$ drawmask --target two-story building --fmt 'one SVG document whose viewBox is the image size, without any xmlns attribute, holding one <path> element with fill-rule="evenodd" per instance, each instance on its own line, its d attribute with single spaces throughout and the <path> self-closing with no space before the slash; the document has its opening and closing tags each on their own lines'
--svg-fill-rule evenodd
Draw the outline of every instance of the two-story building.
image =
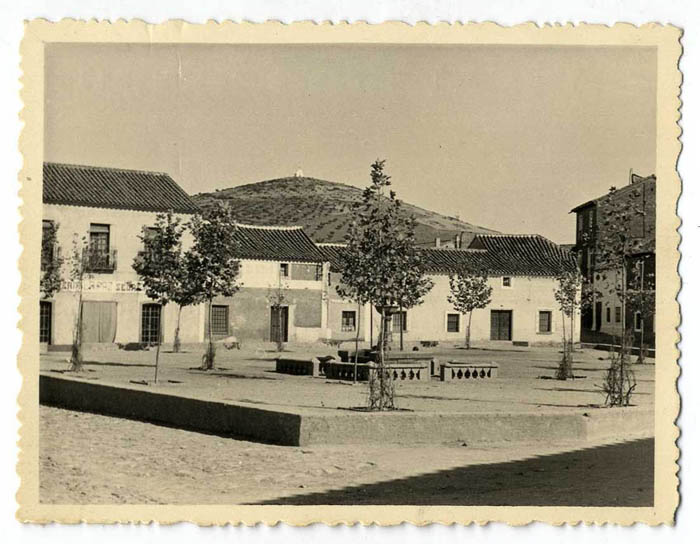
<svg viewBox="0 0 700 544">
<path fill-rule="evenodd" d="M 581 313 L 582 340 L 590 342 L 604 342 L 615 343 L 624 330 L 631 331 L 635 337 L 635 344 L 643 336 L 645 344 L 653 347 L 655 342 L 655 319 L 642 319 L 641 313 L 628 308 L 623 311 L 622 302 L 615 292 L 615 285 L 622 284 L 621 271 L 608 269 L 597 255 L 601 241 L 606 235 L 605 208 L 622 202 L 630 208 L 626 228 L 629 238 L 635 242 L 627 257 L 627 277 L 624 281 L 627 289 L 633 289 L 642 280 L 646 290 L 654 290 L 655 260 L 656 177 L 652 175 L 644 177 L 631 173 L 628 184 L 612 192 L 575 207 L 571 212 L 576 214 L 576 244 L 574 248 L 582 275 L 590 282 L 594 293 L 592 305 Z M 634 274 L 640 275 L 635 280 Z"/>
<path fill-rule="evenodd" d="M 240 290 L 232 297 L 219 297 L 214 300 L 212 311 L 213 335 L 218 339 L 232 334 L 240 341 L 254 341 L 311 342 L 328 337 L 326 303 L 328 266 L 324 262 L 324 257 L 301 227 L 241 225 L 237 227 L 236 234 L 239 244 L 237 255 L 240 260 Z"/>
<path fill-rule="evenodd" d="M 132 267 L 134 259 L 144 246 L 139 236 L 144 228 L 154 224 L 158 213 L 170 211 L 186 222 L 198 209 L 186 193 L 165 173 L 51 163 L 43 165 L 43 223 L 45 230 L 52 223 L 57 226 L 57 249 L 64 261 L 60 289 L 50 299 L 40 300 L 40 342 L 55 348 L 71 345 L 78 312 L 82 312 L 82 341 L 87 344 L 134 343 L 155 343 L 161 330 L 165 342 L 172 341 L 178 309 L 173 305 L 162 308 L 147 297 L 140 287 L 138 277 Z M 202 340 L 203 309 L 198 306 L 185 308 L 182 315 L 181 338 L 183 342 L 198 342 Z M 82 256 L 85 274 L 82 283 L 72 280 L 70 272 L 75 248 L 81 252 L 85 243 L 86 249 Z"/>
<path fill-rule="evenodd" d="M 455 311 L 447 299 L 450 292 L 449 277 L 465 268 L 484 271 L 492 288 L 491 302 L 486 308 L 473 311 L 471 326 L 471 341 L 526 342 L 530 344 L 545 344 L 561 342 L 561 314 L 553 293 L 558 284 L 556 277 L 563 270 L 575 268 L 576 263 L 572 255 L 558 245 L 539 235 L 487 235 L 477 234 L 466 249 L 434 248 L 421 250 L 428 273 L 434 285 L 420 305 L 394 315 L 391 328 L 394 335 L 403 334 L 404 342 L 438 341 L 463 342 L 465 335 L 468 317 Z M 331 270 L 327 314 L 332 339 L 354 339 L 359 326 L 361 340 L 368 342 L 376 341 L 380 325 L 380 315 L 368 305 L 359 308 L 356 302 L 340 299 L 335 289 L 340 280 L 340 256 L 344 246 L 336 244 L 320 244 L 319 248 L 330 263 Z M 577 329 L 574 334 L 576 342 L 581 332 Z"/>
</svg>

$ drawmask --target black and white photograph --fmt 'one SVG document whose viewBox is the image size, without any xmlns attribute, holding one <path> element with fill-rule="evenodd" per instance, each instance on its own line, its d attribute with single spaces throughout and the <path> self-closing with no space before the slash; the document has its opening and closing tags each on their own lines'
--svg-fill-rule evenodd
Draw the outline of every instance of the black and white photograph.
<svg viewBox="0 0 700 544">
<path fill-rule="evenodd" d="M 663 522 L 676 510 L 674 441 L 677 305 L 674 139 L 659 136 L 672 127 L 678 33 L 673 27 L 619 28 L 591 41 L 580 27 L 569 41 L 533 28 L 521 43 L 465 39 L 403 39 L 411 30 L 375 27 L 373 36 L 396 31 L 401 39 L 371 40 L 234 40 L 230 43 L 160 40 L 89 39 L 88 30 L 109 37 L 111 29 L 66 25 L 71 38 L 42 41 L 40 138 L 23 181 L 41 200 L 25 219 L 35 257 L 24 264 L 34 286 L 22 298 L 33 315 L 24 377 L 35 382 L 37 479 L 36 508 L 50 518 L 51 507 L 221 505 L 299 507 L 346 506 L 494 507 L 485 519 L 505 519 L 520 507 L 548 507 L 553 520 L 587 521 L 586 508 L 605 509 L 604 520 Z"/>
</svg>

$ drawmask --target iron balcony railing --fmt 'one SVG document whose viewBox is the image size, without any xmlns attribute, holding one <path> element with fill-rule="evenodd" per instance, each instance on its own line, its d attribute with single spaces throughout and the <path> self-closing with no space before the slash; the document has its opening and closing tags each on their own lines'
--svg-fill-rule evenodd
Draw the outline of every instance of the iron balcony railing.
<svg viewBox="0 0 700 544">
<path fill-rule="evenodd" d="M 89 249 L 83 254 L 84 262 L 84 268 L 86 272 L 101 273 L 113 273 L 117 266 L 117 249 L 106 250 Z"/>
</svg>

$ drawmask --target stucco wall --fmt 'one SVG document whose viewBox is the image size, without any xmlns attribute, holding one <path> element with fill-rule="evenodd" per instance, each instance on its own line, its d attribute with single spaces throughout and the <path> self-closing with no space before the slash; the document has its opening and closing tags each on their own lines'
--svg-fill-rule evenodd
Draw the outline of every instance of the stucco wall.
<svg viewBox="0 0 700 544">
<path fill-rule="evenodd" d="M 472 341 L 491 341 L 491 310 L 512 310 L 512 340 L 534 343 L 557 343 L 561 341 L 562 320 L 554 294 L 556 283 L 555 278 L 512 277 L 512 288 L 502 288 L 502 277 L 488 278 L 493 290 L 490 304 L 487 308 L 474 311 L 472 316 L 471 335 Z M 423 340 L 434 340 L 456 342 L 463 342 L 466 330 L 467 316 L 461 316 L 459 332 L 447 332 L 447 313 L 456 313 L 447 299 L 450 290 L 448 277 L 443 275 L 432 275 L 434 286 L 424 298 L 422 304 L 407 311 L 407 330 L 404 334 L 404 342 L 415 342 Z M 332 338 L 345 338 L 340 330 L 340 313 L 344 308 L 353 309 L 353 304 L 338 302 L 331 303 L 329 311 L 329 324 Z M 552 311 L 552 332 L 548 334 L 538 332 L 539 311 Z M 376 341 L 380 325 L 379 314 L 374 311 L 372 338 Z M 575 318 L 575 341 L 580 339 L 579 320 Z M 369 328 L 362 324 L 363 337 L 368 335 L 364 331 Z M 398 334 L 395 334 L 394 342 L 398 340 Z"/>
<path fill-rule="evenodd" d="M 76 286 L 70 281 L 69 272 L 70 259 L 74 240 L 88 235 L 91 223 L 110 224 L 110 249 L 117 249 L 116 270 L 111 273 L 92 273 L 84 280 L 83 301 L 114 301 L 117 307 L 116 343 L 140 342 L 141 329 L 141 305 L 152 301 L 142 292 L 135 290 L 133 285 L 139 281 L 132 267 L 133 259 L 144 246 L 138 237 L 143 226 L 155 225 L 156 213 L 71 206 L 43 205 L 43 219 L 53 221 L 59 225 L 57 239 L 64 262 L 62 290 L 52 297 L 52 344 L 65 345 L 71 344 L 78 306 Z M 202 316 L 200 307 L 188 307 L 182 311 L 180 336 L 182 342 L 198 342 L 202 340 Z M 177 305 L 171 304 L 161 311 L 164 342 L 169 343 L 173 340 L 177 317 Z M 186 248 L 192 241 L 187 233 L 182 241 Z M 184 221 L 188 220 L 190 216 L 177 214 Z"/>
<path fill-rule="evenodd" d="M 240 340 L 269 341 L 270 337 L 271 302 L 269 301 L 270 289 L 244 287 L 233 297 L 219 297 L 214 300 L 214 304 L 229 306 L 229 332 Z M 289 341 L 312 341 L 324 336 L 322 332 L 322 291 L 307 289 L 285 289 L 284 294 L 286 298 L 284 305 L 289 307 L 289 327 L 288 331 Z M 205 331 L 208 324 L 208 315 L 204 315 Z"/>
</svg>

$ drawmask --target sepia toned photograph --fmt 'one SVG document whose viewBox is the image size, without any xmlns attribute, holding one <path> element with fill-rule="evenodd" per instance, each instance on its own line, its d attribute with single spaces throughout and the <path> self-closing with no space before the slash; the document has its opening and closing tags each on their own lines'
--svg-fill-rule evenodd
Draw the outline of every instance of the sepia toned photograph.
<svg viewBox="0 0 700 544">
<path fill-rule="evenodd" d="M 678 30 L 668 27 L 598 29 L 589 41 L 584 28 L 538 29 L 495 29 L 492 41 L 470 28 L 431 30 L 377 26 L 374 39 L 348 39 L 342 28 L 291 27 L 271 40 L 247 38 L 265 28 L 229 28 L 232 40 L 208 39 L 205 26 L 186 39 L 124 39 L 123 28 L 64 22 L 68 37 L 55 40 L 53 24 L 35 22 L 35 37 L 48 33 L 22 60 L 36 63 L 33 104 L 26 107 L 24 240 L 23 295 L 25 342 L 20 362 L 25 382 L 24 452 L 33 463 L 22 478 L 28 520 L 85 520 L 135 520 L 129 506 L 174 507 L 162 520 L 209 519 L 176 508 L 236 505 L 214 519 L 329 521 L 320 507 L 349 507 L 340 519 L 380 521 L 383 514 L 354 514 L 359 507 L 426 507 L 422 520 L 670 521 L 677 504 L 675 438 L 677 351 L 675 172 Z M 256 515 L 263 505 L 287 514 Z M 399 522 L 419 519 L 396 509 Z"/>
</svg>

